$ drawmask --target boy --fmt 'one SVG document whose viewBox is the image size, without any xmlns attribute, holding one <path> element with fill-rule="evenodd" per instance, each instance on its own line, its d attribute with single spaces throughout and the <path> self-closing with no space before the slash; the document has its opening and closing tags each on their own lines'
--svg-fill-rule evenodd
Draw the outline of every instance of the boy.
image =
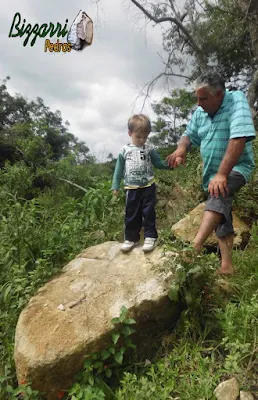
<svg viewBox="0 0 258 400">
<path fill-rule="evenodd" d="M 154 249 L 157 238 L 155 205 L 156 199 L 156 186 L 154 182 L 154 175 L 152 165 L 159 169 L 171 169 L 162 159 L 150 144 L 145 144 L 151 131 L 151 124 L 149 118 L 142 114 L 131 116 L 128 121 L 128 133 L 131 138 L 131 143 L 123 146 L 119 154 L 116 165 L 112 185 L 112 190 L 117 196 L 121 180 L 124 176 L 124 187 L 127 191 L 126 192 L 125 229 L 125 240 L 121 248 L 122 252 L 127 253 L 139 244 L 141 227 L 144 226 L 144 244 L 142 250 L 146 253 Z"/>
</svg>

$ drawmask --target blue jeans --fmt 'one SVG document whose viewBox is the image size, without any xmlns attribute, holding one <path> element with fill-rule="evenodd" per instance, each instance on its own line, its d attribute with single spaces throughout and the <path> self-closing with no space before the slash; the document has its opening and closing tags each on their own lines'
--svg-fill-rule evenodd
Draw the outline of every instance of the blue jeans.
<svg viewBox="0 0 258 400">
<path fill-rule="evenodd" d="M 125 222 L 125 240 L 136 242 L 140 240 L 140 233 L 142 226 L 144 229 L 144 238 L 149 237 L 154 238 L 158 238 L 156 227 L 156 214 L 155 210 L 156 196 L 156 186 L 157 185 L 153 184 L 149 187 L 134 189 L 128 189 L 126 193 L 126 199 Z"/>
</svg>

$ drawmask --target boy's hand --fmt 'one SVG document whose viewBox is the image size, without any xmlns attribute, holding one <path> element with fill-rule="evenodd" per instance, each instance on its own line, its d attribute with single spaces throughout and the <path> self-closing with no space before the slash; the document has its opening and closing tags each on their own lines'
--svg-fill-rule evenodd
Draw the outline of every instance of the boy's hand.
<svg viewBox="0 0 258 400">
<path fill-rule="evenodd" d="M 166 160 L 169 166 L 173 168 L 177 167 L 179 165 L 176 160 L 182 159 L 182 163 L 180 160 L 180 164 L 184 164 L 185 166 L 186 158 L 186 150 L 179 148 L 176 150 L 166 158 Z"/>
<path fill-rule="evenodd" d="M 113 194 L 116 196 L 118 196 L 119 192 L 119 190 L 113 190 Z"/>
<path fill-rule="evenodd" d="M 180 166 L 178 165 L 183 164 L 185 163 L 183 157 L 176 157 L 175 162 L 176 166 Z"/>
</svg>

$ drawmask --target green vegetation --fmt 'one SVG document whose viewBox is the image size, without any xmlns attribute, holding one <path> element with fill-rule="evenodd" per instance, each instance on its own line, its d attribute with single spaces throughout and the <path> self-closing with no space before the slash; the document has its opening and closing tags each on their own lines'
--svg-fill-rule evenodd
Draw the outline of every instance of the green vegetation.
<svg viewBox="0 0 258 400">
<path fill-rule="evenodd" d="M 118 328 L 110 340 L 110 346 L 102 352 L 85 361 L 84 369 L 75 379 L 74 384 L 67 393 L 59 394 L 65 399 L 169 400 L 178 398 L 185 400 L 212 400 L 214 387 L 224 378 L 236 376 L 242 388 L 257 392 L 257 333 L 258 311 L 257 275 L 258 253 L 258 212 L 257 169 L 251 181 L 236 197 L 234 206 L 250 226 L 252 234 L 248 245 L 244 250 L 234 249 L 235 276 L 226 280 L 218 279 L 214 273 L 220 261 L 215 254 L 206 252 L 200 257 L 195 257 L 184 244 L 172 237 L 169 227 L 206 197 L 201 188 L 201 160 L 198 152 L 194 150 L 188 154 L 187 167 L 181 166 L 174 171 L 156 171 L 158 187 L 158 201 L 157 210 L 160 241 L 168 250 L 178 251 L 180 255 L 175 264 L 167 263 L 163 268 L 177 270 L 177 278 L 169 293 L 170 299 L 184 307 L 175 329 L 158 338 L 149 360 L 141 359 L 138 352 L 127 355 L 127 350 L 135 347 L 131 339 L 133 322 L 125 309 L 121 310 L 120 318 L 112 322 Z M 17 387 L 13 356 L 15 328 L 19 314 L 36 291 L 76 255 L 86 247 L 109 240 L 122 240 L 123 233 L 124 194 L 115 199 L 110 190 L 114 161 L 112 154 L 106 164 L 100 164 L 90 155 L 86 145 L 81 143 L 78 148 L 76 139 L 63 127 L 61 115 L 56 122 L 57 113 L 46 112 L 56 121 L 44 121 L 46 107 L 39 101 L 34 110 L 28 110 L 29 103 L 21 97 L 13 98 L 7 93 L 6 82 L 1 86 L 0 99 L 0 111 L 5 114 L 1 127 L 0 214 L 0 400 L 21 398 L 38 400 L 45 397 L 25 383 Z M 165 147 L 159 150 L 163 157 L 171 153 L 173 147 Z M 257 143 L 254 144 L 256 161 L 258 157 Z M 171 208 L 164 207 L 164 202 L 173 204 Z M 49 149 L 48 153 L 42 153 L 41 148 Z"/>
</svg>

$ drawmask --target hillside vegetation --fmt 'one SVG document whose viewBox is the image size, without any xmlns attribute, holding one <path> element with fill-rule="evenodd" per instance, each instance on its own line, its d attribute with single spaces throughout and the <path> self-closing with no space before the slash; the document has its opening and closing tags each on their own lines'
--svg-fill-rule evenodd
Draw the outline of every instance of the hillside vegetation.
<svg viewBox="0 0 258 400">
<path fill-rule="evenodd" d="M 157 214 L 160 244 L 166 248 L 181 253 L 176 265 L 166 264 L 165 269 L 177 269 L 177 280 L 171 289 L 169 295 L 172 301 L 180 303 L 182 312 L 175 328 L 157 339 L 150 350 L 149 359 L 143 358 L 137 346 L 134 354 L 113 364 L 112 370 L 105 371 L 104 363 L 86 365 L 69 392 L 60 393 L 60 398 L 71 399 L 165 400 L 170 399 L 190 400 L 213 399 L 213 390 L 220 381 L 228 377 L 236 376 L 242 388 L 257 393 L 257 350 L 258 294 L 257 290 L 258 242 L 258 173 L 256 169 L 249 184 L 240 191 L 235 200 L 234 207 L 250 227 L 250 240 L 245 249 L 234 249 L 234 262 L 236 273 L 232 278 L 219 281 L 214 272 L 220 262 L 216 254 L 205 251 L 200 258 L 188 253 L 188 245 L 177 240 L 171 235 L 171 226 L 205 198 L 201 185 L 201 165 L 198 150 L 188 154 L 187 166 L 171 171 L 156 171 L 158 190 Z M 117 198 L 113 197 L 110 187 L 115 160 L 111 157 L 106 163 L 100 164 L 90 154 L 87 146 L 77 141 L 62 124 L 61 116 L 52 112 L 40 101 L 30 104 L 21 97 L 11 98 L 4 83 L 1 89 L 2 116 L 0 158 L 0 355 L 0 399 L 18 399 L 23 392 L 23 399 L 42 399 L 42 395 L 30 387 L 28 383 L 17 387 L 13 356 L 15 328 L 20 313 L 37 290 L 80 252 L 89 246 L 111 240 L 123 241 L 124 191 Z M 163 157 L 171 153 L 172 147 L 158 149 Z M 256 140 L 254 145 L 256 164 L 258 161 L 258 148 Z M 165 206 L 169 201 L 172 205 L 169 214 Z"/>
</svg>

